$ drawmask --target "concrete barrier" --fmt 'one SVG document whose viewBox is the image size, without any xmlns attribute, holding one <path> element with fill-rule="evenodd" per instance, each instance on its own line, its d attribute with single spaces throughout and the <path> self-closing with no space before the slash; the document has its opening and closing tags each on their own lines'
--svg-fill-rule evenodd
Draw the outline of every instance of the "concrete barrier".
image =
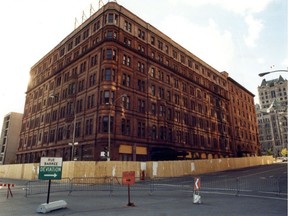
<svg viewBox="0 0 288 216">
<path fill-rule="evenodd" d="M 52 202 L 48 203 L 45 203 L 38 206 L 36 210 L 37 213 L 46 213 L 60 209 L 65 208 L 67 208 L 67 202 L 63 200 L 59 200 L 57 201 Z"/>
</svg>

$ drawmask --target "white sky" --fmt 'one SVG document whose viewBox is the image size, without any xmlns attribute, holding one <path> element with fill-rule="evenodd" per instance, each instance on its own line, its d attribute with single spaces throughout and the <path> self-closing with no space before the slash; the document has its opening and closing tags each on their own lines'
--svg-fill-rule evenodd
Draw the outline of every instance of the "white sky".
<svg viewBox="0 0 288 216">
<path fill-rule="evenodd" d="M 117 0 L 118 4 L 122 5 L 142 19 L 157 28 L 181 45 L 219 71 L 227 71 L 231 77 L 257 96 L 257 89 L 263 78 L 258 77 L 259 73 L 270 70 L 273 64 L 273 69 L 288 69 L 288 5 L 287 0 L 152 0 Z M 80 23 L 83 11 L 88 18 L 90 5 L 97 11 L 99 0 L 10 0 L 1 2 L 0 7 L 1 32 L 0 37 L 0 68 L 2 76 L 0 80 L 0 128 L 2 124 L 2 119 L 8 112 L 23 112 L 25 99 L 25 93 L 29 77 L 29 70 L 36 62 L 59 43 L 67 35 L 74 29 L 75 17 Z M 288 73 L 275 73 L 266 76 L 265 79 L 275 79 L 281 74 L 284 78 L 288 78 Z M 256 97 L 254 101 L 258 103 L 258 98 Z M 106 4 L 107 0 L 102 0 Z"/>
</svg>

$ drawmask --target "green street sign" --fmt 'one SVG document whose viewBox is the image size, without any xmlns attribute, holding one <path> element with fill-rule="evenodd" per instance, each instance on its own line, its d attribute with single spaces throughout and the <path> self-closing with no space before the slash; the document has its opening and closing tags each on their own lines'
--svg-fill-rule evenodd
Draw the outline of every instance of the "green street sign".
<svg viewBox="0 0 288 216">
<path fill-rule="evenodd" d="M 58 157 L 41 157 L 40 163 L 39 172 L 38 178 L 42 180 L 58 180 L 62 178 L 62 158 Z"/>
</svg>

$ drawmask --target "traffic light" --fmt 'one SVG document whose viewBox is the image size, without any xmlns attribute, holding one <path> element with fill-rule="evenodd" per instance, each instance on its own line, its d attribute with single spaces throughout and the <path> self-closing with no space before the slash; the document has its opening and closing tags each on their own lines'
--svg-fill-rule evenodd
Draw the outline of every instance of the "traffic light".
<svg viewBox="0 0 288 216">
<path fill-rule="evenodd" d="M 104 148 L 104 155 L 107 159 L 108 157 L 108 147 L 106 145 Z"/>
</svg>

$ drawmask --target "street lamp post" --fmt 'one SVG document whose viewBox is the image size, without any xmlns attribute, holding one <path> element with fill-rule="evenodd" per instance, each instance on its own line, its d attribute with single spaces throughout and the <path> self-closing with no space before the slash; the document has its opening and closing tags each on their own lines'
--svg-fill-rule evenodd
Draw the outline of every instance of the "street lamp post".
<svg viewBox="0 0 288 216">
<path fill-rule="evenodd" d="M 74 114 L 73 127 L 72 142 L 73 143 L 68 143 L 69 146 L 71 146 L 71 151 L 70 158 L 71 162 L 73 160 L 77 160 L 76 156 L 75 158 L 75 152 L 74 154 L 75 148 L 75 146 L 78 145 L 78 142 L 75 142 L 75 138 L 76 126 L 76 113 Z"/>
<path fill-rule="evenodd" d="M 110 107 L 109 109 L 108 124 L 108 148 L 107 157 L 107 161 L 110 161 L 111 157 L 110 158 L 111 146 L 111 111 L 112 111 Z M 117 98 L 110 104 L 108 105 L 112 105 L 116 104 L 117 100 L 121 99 L 119 98 L 127 97 L 127 94 L 123 94 L 121 95 Z"/>
<path fill-rule="evenodd" d="M 286 70 L 282 69 L 284 70 L 279 70 L 269 71 L 258 74 L 261 78 L 262 77 L 268 74 L 278 72 L 288 72 L 288 70 Z"/>
</svg>

